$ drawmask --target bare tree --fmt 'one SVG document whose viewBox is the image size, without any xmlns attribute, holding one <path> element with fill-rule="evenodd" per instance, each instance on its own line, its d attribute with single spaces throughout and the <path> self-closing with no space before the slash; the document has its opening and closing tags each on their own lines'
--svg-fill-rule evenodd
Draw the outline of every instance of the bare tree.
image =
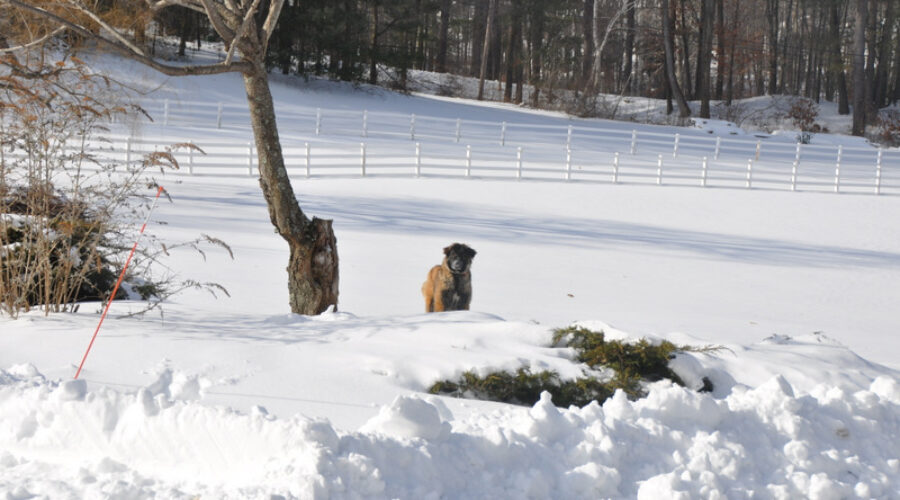
<svg viewBox="0 0 900 500">
<path fill-rule="evenodd" d="M 158 12 L 168 7 L 182 6 L 205 15 L 228 49 L 222 61 L 213 64 L 203 65 L 172 66 L 154 59 L 138 44 L 129 39 L 125 31 L 105 20 L 96 8 L 78 0 L 0 0 L 0 6 L 14 9 L 21 18 L 44 22 L 53 30 L 63 28 L 77 36 L 87 38 L 169 76 L 218 74 L 228 72 L 239 72 L 243 78 L 258 156 L 259 181 L 275 231 L 289 244 L 288 284 L 290 307 L 294 313 L 317 314 L 338 303 L 338 258 L 335 238 L 330 220 L 309 219 L 301 209 L 293 191 L 284 163 L 265 63 L 265 57 L 269 41 L 284 4 L 282 0 L 144 0 L 150 12 Z M 14 42 L 23 45 L 33 40 L 21 39 Z M 22 30 L 26 37 L 35 30 Z"/>
</svg>

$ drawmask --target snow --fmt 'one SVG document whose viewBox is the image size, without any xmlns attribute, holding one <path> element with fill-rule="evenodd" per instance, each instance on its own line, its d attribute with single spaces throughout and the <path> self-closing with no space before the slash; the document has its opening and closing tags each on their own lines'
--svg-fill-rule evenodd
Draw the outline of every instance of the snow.
<svg viewBox="0 0 900 500">
<path fill-rule="evenodd" d="M 900 196 L 832 193 L 428 177 L 296 178 L 293 185 L 307 214 L 334 219 L 341 265 L 340 311 L 309 317 L 287 314 L 286 245 L 273 233 L 257 182 L 252 177 L 167 175 L 159 178 L 173 199 L 156 210 L 147 231 L 166 242 L 192 240 L 202 232 L 225 240 L 235 253 L 209 248 L 205 259 L 186 248 L 172 248 L 168 265 L 185 278 L 222 283 L 232 296 L 215 298 L 201 289 L 182 292 L 159 313 L 126 318 L 141 302 L 115 302 L 78 381 L 71 379 L 99 318 L 100 304 L 84 304 L 77 313 L 0 318 L 0 498 L 776 498 L 900 498 L 900 348 L 895 310 L 900 294 Z M 650 385 L 645 399 L 630 401 L 621 393 L 601 404 L 558 409 L 546 395 L 531 408 L 429 395 L 424 392 L 435 381 L 500 369 L 553 369 L 567 379 L 583 373 L 570 350 L 550 348 L 551 329 L 574 324 L 605 331 L 608 338 L 666 340 L 713 350 L 680 354 L 670 364 L 690 388 L 662 381 Z M 277 105 L 380 110 L 423 116 L 551 124 L 566 123 L 560 116 L 423 96 L 405 96 L 314 81 L 307 85 L 278 78 L 274 90 Z M 444 246 L 457 241 L 474 247 L 472 311 L 425 314 L 419 287 Z M 122 62 L 106 62 L 118 72 L 179 100 L 242 103 L 239 77 L 165 79 Z M 245 134 L 242 130 L 141 124 L 141 134 L 166 144 L 190 137 L 199 144 Z M 701 125 L 719 133 L 733 126 L 712 121 Z M 712 393 L 696 392 L 705 376 L 714 383 Z M 326 138 L 355 151 L 359 141 Z M 303 134 L 289 121 L 280 124 L 285 134 Z"/>
</svg>

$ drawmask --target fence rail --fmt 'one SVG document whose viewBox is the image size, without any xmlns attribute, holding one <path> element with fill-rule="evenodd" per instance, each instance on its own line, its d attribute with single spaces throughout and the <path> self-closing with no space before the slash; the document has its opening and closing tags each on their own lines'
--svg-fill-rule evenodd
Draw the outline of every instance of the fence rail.
<svg viewBox="0 0 900 500">
<path fill-rule="evenodd" d="M 433 177 L 557 181 L 711 187 L 900 195 L 900 173 L 896 152 L 891 152 L 890 165 L 884 160 L 889 156 L 875 150 L 857 160 L 844 149 L 828 161 L 814 161 L 804 151 L 791 162 L 765 156 L 746 155 L 703 155 L 687 152 L 691 142 L 679 137 L 679 151 L 658 152 L 651 148 L 640 148 L 632 155 L 630 142 L 620 143 L 624 151 L 610 151 L 580 147 L 519 146 L 499 148 L 494 145 L 382 141 L 337 142 L 282 140 L 283 152 L 289 175 L 296 179 L 322 177 Z M 180 166 L 174 175 L 221 176 L 258 176 L 256 150 L 253 142 L 233 141 L 201 141 L 195 143 L 204 153 L 184 149 L 173 152 Z M 90 152 L 107 165 L 133 165 L 145 154 L 158 150 L 160 141 L 126 137 L 120 137 L 100 145 L 93 146 Z"/>
</svg>

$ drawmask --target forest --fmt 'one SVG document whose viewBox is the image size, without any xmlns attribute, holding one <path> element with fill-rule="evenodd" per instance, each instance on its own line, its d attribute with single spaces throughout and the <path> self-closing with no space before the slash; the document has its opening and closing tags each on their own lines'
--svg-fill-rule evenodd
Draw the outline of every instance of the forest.
<svg viewBox="0 0 900 500">
<path fill-rule="evenodd" d="M 406 88 L 411 69 L 473 77 L 502 84 L 504 100 L 536 107 L 554 107 L 554 100 L 565 94 L 565 110 L 587 116 L 597 111 L 594 99 L 597 93 L 667 98 L 674 113 L 691 114 L 685 101 L 698 101 L 700 117 L 709 117 L 710 99 L 729 105 L 733 100 L 762 95 L 792 95 L 838 103 L 842 115 L 854 111 L 854 132 L 861 136 L 864 126 L 877 120 L 879 110 L 900 100 L 900 0 L 298 0 L 287 0 L 269 48 L 268 61 L 270 70 Z M 206 18 L 186 10 L 169 9 L 159 22 L 167 35 L 180 37 L 182 52 L 190 44 L 214 39 Z"/>
</svg>

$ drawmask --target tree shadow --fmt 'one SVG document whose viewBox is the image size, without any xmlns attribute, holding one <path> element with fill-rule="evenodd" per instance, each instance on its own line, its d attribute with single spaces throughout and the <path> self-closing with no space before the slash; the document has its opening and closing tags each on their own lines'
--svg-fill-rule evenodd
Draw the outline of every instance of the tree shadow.
<svg viewBox="0 0 900 500">
<path fill-rule="evenodd" d="M 476 204 L 392 197 L 337 197 L 304 196 L 303 203 L 307 209 L 323 217 L 333 218 L 338 229 L 366 232 L 430 235 L 452 234 L 461 239 L 512 242 L 528 245 L 550 245 L 602 250 L 614 250 L 644 253 L 664 253 L 677 256 L 779 266 L 822 268 L 900 268 L 900 253 L 875 251 L 850 247 L 808 244 L 775 239 L 686 230 L 603 219 L 571 217 L 538 217 Z"/>
</svg>

